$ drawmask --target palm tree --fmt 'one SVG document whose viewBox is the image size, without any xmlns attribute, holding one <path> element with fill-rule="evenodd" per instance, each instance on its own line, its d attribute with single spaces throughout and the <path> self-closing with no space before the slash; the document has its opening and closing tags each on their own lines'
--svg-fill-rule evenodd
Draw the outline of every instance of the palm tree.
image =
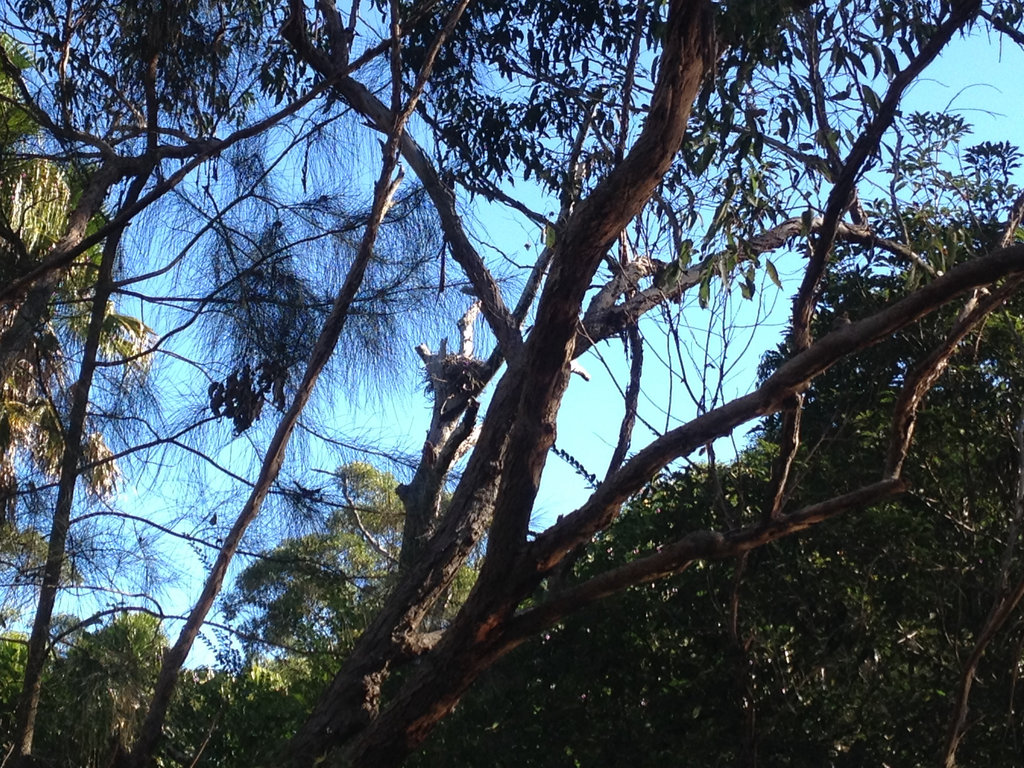
<svg viewBox="0 0 1024 768">
<path fill-rule="evenodd" d="M 44 322 L 37 327 L 27 346 L 19 351 L 8 375 L 0 380 L 0 532 L 0 550 L 7 544 L 23 553 L 25 549 L 18 523 L 19 476 L 34 475 L 49 483 L 57 478 L 65 447 L 63 417 L 68 405 L 74 378 L 70 365 L 87 331 L 91 303 L 87 299 L 96 277 L 102 245 L 95 246 L 66 273 L 50 302 Z M 76 192 L 75 175 L 41 153 L 40 128 L 20 102 L 14 77 L 0 68 L 0 284 L 40 263 L 65 231 Z M 144 369 L 146 362 L 141 355 L 152 334 L 138 319 L 117 313 L 112 303 L 108 304 L 101 350 L 108 358 L 130 360 L 136 369 Z M 118 471 L 101 433 L 91 430 L 85 433 L 82 446 L 88 490 L 99 497 L 114 491 Z M 23 48 L 9 37 L 0 36 L 0 45 L 6 61 L 24 69 L 32 66 Z M 1 305 L 0 310 L 0 334 L 7 329 L 15 312 L 11 305 Z M 11 558 L 19 571 L 39 564 Z"/>
</svg>

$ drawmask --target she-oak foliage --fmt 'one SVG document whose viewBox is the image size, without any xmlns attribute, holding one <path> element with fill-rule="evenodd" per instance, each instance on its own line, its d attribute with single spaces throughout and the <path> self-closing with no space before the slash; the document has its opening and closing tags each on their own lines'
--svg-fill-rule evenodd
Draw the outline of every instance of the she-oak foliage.
<svg viewBox="0 0 1024 768">
<path fill-rule="evenodd" d="M 1020 48 L 1022 5 L 1014 2 L 541 2 L 281 2 L 181 0 L 66 4 L 5 2 L 0 89 L 5 123 L 0 234 L 0 383 L 2 387 L 5 616 L 26 634 L 5 640 L 4 697 L 17 711 L 4 736 L 18 766 L 59 762 L 44 716 L 55 703 L 54 681 L 101 638 L 129 638 L 138 613 L 168 618 L 162 600 L 188 547 L 204 570 L 156 665 L 134 667 L 131 723 L 101 697 L 108 732 L 90 742 L 89 764 L 238 764 L 387 766 L 402 763 L 495 661 L 600 599 L 695 568 L 693 563 L 738 558 L 737 572 L 771 560 L 776 542 L 846 512 L 873 506 L 908 526 L 903 498 L 927 499 L 935 517 L 952 515 L 940 461 L 921 473 L 913 451 L 917 420 L 958 365 L 988 384 L 957 389 L 963 408 L 987 413 L 1017 382 L 978 350 L 998 333 L 997 357 L 1021 339 L 1008 314 L 1024 273 L 1017 149 L 1009 141 L 969 145 L 969 127 L 953 114 L 904 112 L 903 97 L 951 41 L 965 35 Z M 343 596 L 360 577 L 340 575 L 328 609 L 359 608 L 359 629 L 339 643 L 312 643 L 311 675 L 242 664 L 262 705 L 278 700 L 295 729 L 272 745 L 217 742 L 246 721 L 248 695 L 183 667 L 204 627 L 224 634 L 217 598 L 239 572 L 275 607 L 296 596 L 272 580 L 275 552 L 327 558 L 313 533 L 359 536 L 334 564 L 351 569 L 361 551 L 391 562 L 374 596 Z M 401 521 L 382 525 L 372 504 L 364 517 L 337 467 L 364 449 L 337 425 L 339 399 L 357 402 L 363 382 L 387 376 L 423 381 L 403 351 L 417 345 L 431 410 L 422 450 L 413 458 L 392 454 Z M 613 357 L 621 344 L 623 369 L 621 418 L 604 468 L 580 468 L 597 486 L 540 533 L 530 526 L 570 376 L 583 355 Z M 620 509 L 671 465 L 703 450 L 709 464 L 688 476 L 715 478 L 714 441 L 745 427 L 760 429 L 757 442 L 730 467 L 743 481 L 672 501 L 675 526 L 609 560 L 586 558 L 615 532 Z M 982 617 L 951 696 L 927 701 L 946 712 L 947 732 L 930 736 L 947 767 L 971 741 L 971 686 L 982 652 L 1011 628 L 1021 587 L 1013 580 L 1018 514 L 986 514 L 980 531 L 1004 542 L 990 611 Z M 750 393 L 728 400 L 723 385 L 744 325 L 734 303 L 786 291 L 793 311 Z M 35 459 L 34 431 L 13 427 L 15 411 L 30 399 L 46 407 L 56 453 L 48 466 Z M 838 483 L 815 482 L 822 443 L 854 435 L 857 456 Z M 491 238 L 474 219 L 502 209 L 537 234 L 530 248 Z M 131 480 L 131 491 L 80 494 L 100 471 Z M 764 736 L 752 711 L 740 711 L 748 758 Z M 861 513 L 842 520 L 861 544 L 874 536 Z M 784 638 L 744 645 L 736 625 L 734 651 L 786 648 Z M 793 642 L 812 641 L 823 619 L 794 625 Z M 899 347 L 897 370 L 860 361 Z M 20 170 L 42 162 L 49 183 L 19 181 Z M 942 436 L 962 453 L 976 449 L 963 433 Z M 664 375 L 686 399 L 660 402 Z M 707 666 L 729 675 L 742 665 L 718 658 Z M 458 343 L 428 344 L 458 326 Z M 575 452 L 564 423 L 559 455 Z M 1015 443 L 1006 462 L 1020 474 Z M 283 625 L 277 639 L 303 639 Z"/>
</svg>

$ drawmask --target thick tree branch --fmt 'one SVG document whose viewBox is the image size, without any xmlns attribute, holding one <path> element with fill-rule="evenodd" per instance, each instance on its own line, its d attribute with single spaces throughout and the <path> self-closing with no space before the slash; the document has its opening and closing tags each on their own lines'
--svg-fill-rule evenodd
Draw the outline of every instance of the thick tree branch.
<svg viewBox="0 0 1024 768">
<path fill-rule="evenodd" d="M 706 2 L 671 2 L 661 68 L 645 124 L 636 142 L 621 163 L 575 208 L 560 234 L 549 277 L 538 306 L 536 323 L 524 350 L 523 372 L 529 371 L 528 379 L 513 365 L 495 393 L 495 401 L 516 417 L 510 422 L 496 418 L 492 443 L 488 446 L 487 423 L 481 438 L 481 461 L 488 461 L 502 450 L 507 458 L 488 542 L 488 557 L 480 577 L 486 582 L 492 567 L 495 577 L 510 566 L 527 534 L 530 512 L 548 452 L 555 439 L 555 419 L 567 381 L 568 362 L 574 357 L 578 320 L 583 297 L 605 252 L 649 200 L 669 168 L 682 141 L 692 105 L 704 77 L 713 66 L 715 48 L 710 9 Z M 509 429 L 506 448 L 498 448 L 507 438 L 496 431 Z"/>
<path fill-rule="evenodd" d="M 609 523 L 628 496 L 638 491 L 667 464 L 748 421 L 780 410 L 795 393 L 803 390 L 810 381 L 844 357 L 873 345 L 972 289 L 987 286 L 998 280 L 1024 274 L 1024 244 L 1017 244 L 958 266 L 910 295 L 873 315 L 831 332 L 785 362 L 755 391 L 719 407 L 660 437 L 627 461 L 620 470 L 602 484 L 585 505 L 539 536 L 531 546 L 531 557 L 539 571 L 545 572 L 555 565 L 564 554 L 590 538 Z"/>
<path fill-rule="evenodd" d="M 695 559 L 718 559 L 733 556 L 815 525 L 850 508 L 871 504 L 901 492 L 905 484 L 899 480 L 887 480 L 807 508 L 768 525 L 724 534 L 708 531 L 695 532 L 649 556 L 599 576 L 584 584 L 552 597 L 551 601 L 519 615 L 502 618 L 503 611 L 496 606 L 480 615 L 469 602 L 454 626 L 439 641 L 431 653 L 422 659 L 421 672 L 403 688 L 396 701 L 350 744 L 343 757 L 354 766 L 396 765 L 402 756 L 426 737 L 434 723 L 452 708 L 474 679 L 497 659 L 564 616 L 593 601 L 633 585 L 682 571 Z M 409 710 L 423 712 L 419 717 L 409 718 Z"/>
<path fill-rule="evenodd" d="M 729 532 L 695 531 L 675 542 L 660 547 L 655 551 L 558 593 L 540 605 L 517 615 L 508 622 L 502 639 L 511 644 L 517 644 L 588 604 L 636 585 L 647 583 L 681 572 L 696 560 L 714 560 L 734 557 L 781 538 L 806 530 L 830 518 L 854 508 L 868 506 L 902 493 L 907 488 L 903 479 L 889 478 L 849 493 L 814 504 L 757 525 Z"/>
<path fill-rule="evenodd" d="M 251 493 L 227 535 L 198 598 L 174 645 L 166 651 L 147 716 L 129 760 L 132 768 L 144 768 L 152 758 L 180 671 L 204 622 L 220 591 L 229 566 L 246 530 L 259 513 L 270 488 L 280 471 L 289 439 L 321 372 L 332 355 L 372 254 L 373 244 L 397 186 L 391 179 L 397 159 L 392 155 L 386 159 L 376 186 L 373 210 L 357 256 L 335 301 L 332 310 L 317 339 L 296 395 L 274 433 Z"/>
<path fill-rule="evenodd" d="M 459 354 L 449 354 L 444 339 L 438 354 L 431 353 L 427 345 L 420 345 L 416 350 L 423 361 L 433 402 L 432 416 L 419 463 L 411 483 L 397 487 L 406 513 L 402 540 L 401 569 L 406 572 L 418 558 L 441 515 L 441 496 L 446 478 L 453 465 L 475 442 L 476 422 L 479 405 L 476 400 L 492 375 L 490 367 L 472 356 L 474 346 L 473 323 L 480 310 L 480 302 L 475 302 L 459 321 L 461 338 Z"/>
<path fill-rule="evenodd" d="M 1024 33 L 1018 28 L 1007 24 L 1001 19 L 995 17 L 988 11 L 982 11 L 981 16 L 987 20 L 992 26 L 995 29 L 1008 37 L 1020 46 L 1024 46 Z"/>
<path fill-rule="evenodd" d="M 91 302 L 88 327 L 77 379 L 73 389 L 71 409 L 66 427 L 62 427 L 63 451 L 60 461 L 58 490 L 53 512 L 40 592 L 29 640 L 22 690 L 18 700 L 15 742 L 19 761 L 30 765 L 41 690 L 43 668 L 50 648 L 49 637 L 54 609 L 66 558 L 66 550 L 77 482 L 80 475 L 90 396 L 100 354 L 101 339 L 109 310 L 108 304 L 113 288 L 113 273 L 125 226 L 112 231 L 101 252 L 98 273 Z M 150 163 L 134 180 L 127 190 L 126 199 L 129 204 L 138 198 L 155 166 Z M 7 350 L 8 357 L 15 357 L 16 350 Z M 109 186 L 102 182 L 98 185 L 105 191 Z M 84 214 L 80 206 L 76 211 L 80 216 Z"/>
<path fill-rule="evenodd" d="M 113 264 L 120 244 L 120 237 L 111 237 L 103 250 L 99 267 L 100 274 L 93 297 L 86 342 L 72 400 L 71 412 L 63 436 L 64 447 L 60 462 L 60 477 L 43 570 L 43 576 L 29 640 L 22 688 L 17 707 L 16 755 L 27 766 L 31 760 L 38 709 L 41 696 L 43 668 L 50 648 L 51 621 L 65 561 L 71 514 L 80 467 L 86 426 L 87 410 L 111 288 Z"/>
<path fill-rule="evenodd" d="M 646 313 L 667 301 L 677 301 L 687 291 L 700 284 L 704 274 L 713 261 L 712 255 L 690 268 L 677 270 L 671 265 L 642 255 L 619 270 L 591 299 L 583 319 L 583 328 L 577 338 L 575 352 L 579 357 L 596 343 L 619 334 Z M 753 256 L 781 248 L 794 238 L 820 232 L 824 226 L 821 216 L 812 218 L 809 226 L 802 217 L 789 219 L 741 244 L 742 252 Z M 880 248 L 921 269 L 933 277 L 937 276 L 936 270 L 912 250 L 895 241 L 877 236 L 867 227 L 839 222 L 835 232 L 835 239 L 872 248 Z M 653 276 L 653 286 L 638 290 L 639 281 Z M 635 290 L 627 299 L 622 297 L 631 289 Z"/>
</svg>

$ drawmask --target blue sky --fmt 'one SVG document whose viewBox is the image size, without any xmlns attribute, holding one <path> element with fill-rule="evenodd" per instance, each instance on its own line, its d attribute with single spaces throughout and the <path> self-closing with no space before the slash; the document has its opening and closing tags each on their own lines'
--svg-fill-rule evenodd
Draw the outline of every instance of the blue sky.
<svg viewBox="0 0 1024 768">
<path fill-rule="evenodd" d="M 970 143 L 1008 140 L 1024 147 L 1024 117 L 1017 106 L 1024 103 L 1024 54 L 1012 47 L 1004 51 L 982 39 L 957 40 L 912 89 L 904 110 L 957 111 L 976 127 Z M 625 387 L 625 368 L 620 344 L 608 343 L 599 348 L 609 369 L 594 352 L 581 361 L 594 378 L 588 382 L 573 376 L 559 420 L 559 444 L 599 477 L 605 470 L 617 436 L 623 403 L 615 383 Z M 784 285 L 781 292 L 764 277 L 755 303 L 742 300 L 738 292 L 717 298 L 719 311 L 729 313 L 738 329 L 730 344 L 727 375 L 708 383 L 726 400 L 751 390 L 760 356 L 777 342 L 786 323 L 790 296 L 800 278 L 801 257 L 796 254 L 775 256 Z M 336 410 L 340 432 L 369 438 L 380 447 L 415 454 L 422 444 L 429 418 L 429 403 L 423 393 L 422 376 L 414 355 L 408 350 L 407 369 L 392 386 L 365 389 L 359 397 L 346 401 L 339 396 Z M 587 498 L 587 485 L 564 461 L 550 457 L 535 513 L 534 527 L 541 528 L 581 504 Z M 677 382 L 671 387 L 667 376 L 658 373 L 656 344 L 647 356 L 653 372 L 646 381 L 640 414 L 659 430 L 693 416 L 694 409 Z M 529 242 L 535 254 L 543 235 L 535 225 L 482 207 L 473 211 L 482 237 L 516 251 Z M 206 573 L 190 548 L 180 544 L 167 550 L 185 572 L 178 586 L 168 592 L 162 608 L 171 613 L 186 612 Z M 242 438 L 224 448 L 219 458 L 253 475 L 258 453 Z M 144 486 L 126 489 L 121 501 L 124 507 L 175 520 L 177 508 L 154 509 Z M 696 335 L 717 333 L 720 316 L 699 308 L 691 298 L 686 310 Z M 720 458 L 727 458 L 744 445 L 745 431 L 715 446 Z M 242 499 L 229 499 L 220 516 L 222 526 L 236 514 Z M 194 649 L 191 664 L 211 663 L 213 658 L 201 643 Z M 639 422 L 635 429 L 634 447 L 644 445 L 653 435 Z M 416 339 L 437 350 L 440 337 Z M 453 325 L 447 334 L 454 344 L 457 332 Z M 175 492 L 185 494 L 186 481 Z M 672 415 L 664 412 L 673 399 Z"/>
</svg>

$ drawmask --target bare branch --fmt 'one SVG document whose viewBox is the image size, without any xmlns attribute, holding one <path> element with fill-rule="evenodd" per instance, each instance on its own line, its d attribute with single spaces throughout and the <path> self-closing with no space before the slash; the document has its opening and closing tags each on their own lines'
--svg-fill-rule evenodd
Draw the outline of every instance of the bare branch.
<svg viewBox="0 0 1024 768">
<path fill-rule="evenodd" d="M 627 330 L 627 337 L 631 357 L 630 370 L 630 376 L 624 397 L 625 411 L 620 426 L 618 440 L 615 448 L 606 474 L 610 475 L 620 467 L 630 447 L 633 429 L 636 419 L 643 365 L 643 345 L 638 327 L 634 325 Z"/>
<path fill-rule="evenodd" d="M 787 485 L 791 469 L 800 445 L 800 424 L 804 398 L 802 393 L 795 393 L 793 402 L 787 406 L 787 417 L 783 421 L 779 442 L 779 455 L 773 463 L 772 476 L 770 483 L 769 502 L 764 511 L 764 519 L 769 520 L 778 518 L 783 508 L 786 498 Z"/>
<path fill-rule="evenodd" d="M 938 346 L 908 374 L 895 407 L 885 471 L 887 476 L 899 476 L 914 431 L 917 409 L 924 397 L 944 371 L 950 358 L 962 340 L 982 322 L 993 311 L 1004 304 L 1022 283 L 1022 278 L 1016 277 L 994 291 L 976 290 L 965 305 L 945 340 Z"/>
<path fill-rule="evenodd" d="M 347 482 L 342 478 L 340 484 L 343 496 L 346 503 L 345 509 L 349 512 L 354 520 L 359 531 L 363 538 L 371 547 L 375 551 L 391 563 L 397 564 L 397 559 L 387 548 L 383 546 L 373 534 L 367 529 L 360 514 L 360 508 L 351 497 Z"/>
</svg>

